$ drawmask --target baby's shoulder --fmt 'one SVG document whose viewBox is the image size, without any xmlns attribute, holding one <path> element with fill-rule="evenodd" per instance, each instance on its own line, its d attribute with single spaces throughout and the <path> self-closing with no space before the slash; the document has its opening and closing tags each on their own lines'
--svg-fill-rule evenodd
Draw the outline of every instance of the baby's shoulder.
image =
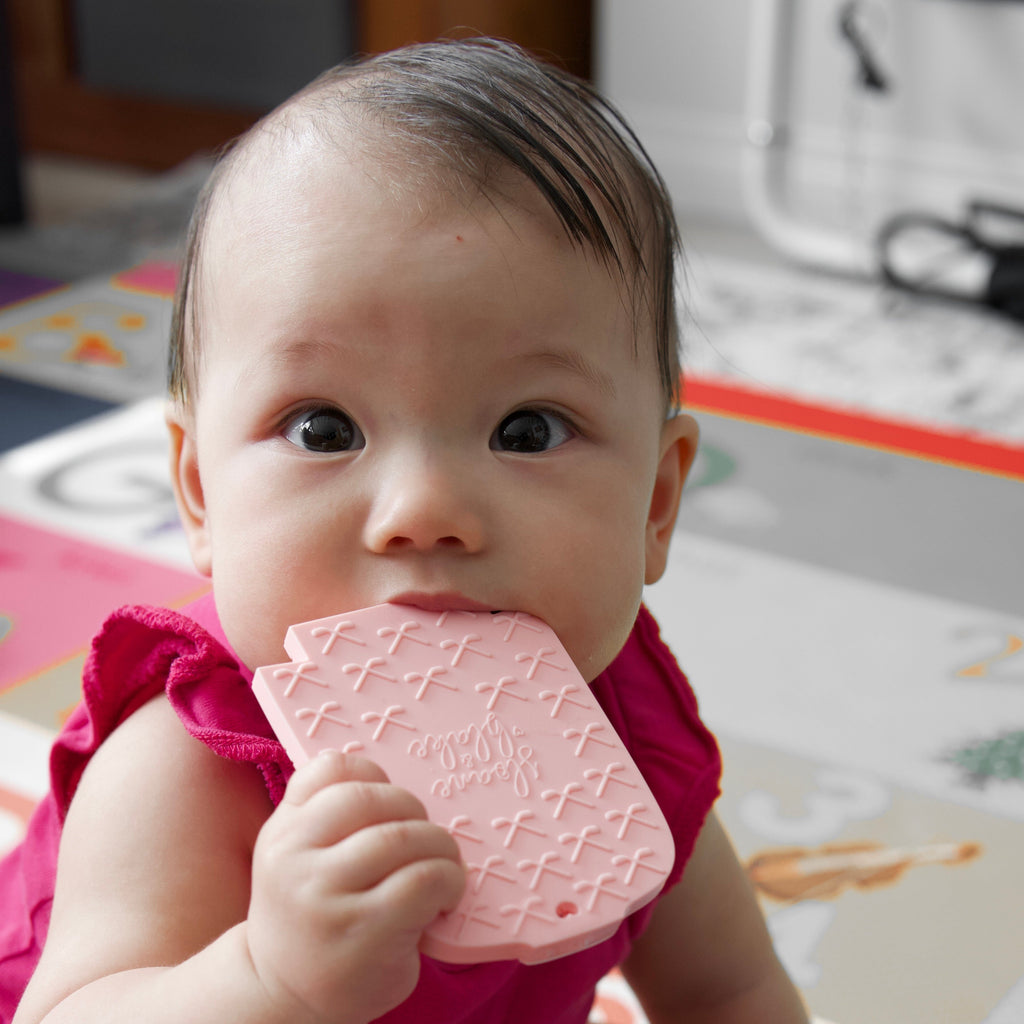
<svg viewBox="0 0 1024 1024">
<path fill-rule="evenodd" d="M 68 817 L 99 814 L 106 822 L 121 821 L 136 834 L 145 829 L 171 839 L 177 829 L 186 829 L 194 835 L 206 829 L 235 832 L 237 842 L 251 836 L 251 842 L 272 808 L 259 772 L 254 766 L 235 762 L 220 756 L 186 731 L 166 696 L 162 694 L 149 700 L 125 718 L 103 742 L 89 761 L 72 801 Z"/>
<path fill-rule="evenodd" d="M 156 696 L 135 709 L 104 740 L 86 766 L 66 814 L 60 841 L 51 917 L 44 953 L 32 985 L 48 1000 L 99 977 L 146 964 L 179 962 L 244 918 L 248 904 L 251 860 L 257 832 L 272 810 L 256 768 L 220 758 L 186 732 L 165 696 Z"/>
</svg>

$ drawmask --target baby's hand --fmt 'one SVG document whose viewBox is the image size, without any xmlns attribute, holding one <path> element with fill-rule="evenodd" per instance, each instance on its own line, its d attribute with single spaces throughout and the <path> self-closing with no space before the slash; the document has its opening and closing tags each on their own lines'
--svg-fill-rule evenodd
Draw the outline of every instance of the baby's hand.
<svg viewBox="0 0 1024 1024">
<path fill-rule="evenodd" d="M 466 881 L 457 844 L 445 829 L 429 822 L 421 802 L 406 790 L 390 785 L 383 771 L 366 759 L 325 751 L 295 772 L 282 802 L 260 831 L 254 854 L 247 938 L 253 966 L 266 992 L 285 1019 L 341 1022 L 374 1020 L 411 995 L 419 976 L 418 947 L 423 929 L 440 913 L 456 908 Z"/>
</svg>

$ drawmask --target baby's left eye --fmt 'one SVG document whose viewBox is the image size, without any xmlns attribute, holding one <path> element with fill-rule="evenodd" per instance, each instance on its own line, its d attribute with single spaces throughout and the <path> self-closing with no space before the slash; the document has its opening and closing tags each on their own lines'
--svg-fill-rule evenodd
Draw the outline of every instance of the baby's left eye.
<svg viewBox="0 0 1024 1024">
<path fill-rule="evenodd" d="M 505 417 L 491 437 L 490 446 L 492 450 L 520 453 L 540 453 L 560 446 L 573 437 L 573 431 L 562 418 L 552 413 L 536 410 L 526 409 L 514 412 Z"/>
<path fill-rule="evenodd" d="M 289 442 L 306 451 L 331 454 L 362 449 L 365 445 L 365 439 L 360 429 L 348 415 L 336 409 L 324 407 L 310 410 L 295 416 L 286 424 L 283 435 Z"/>
</svg>

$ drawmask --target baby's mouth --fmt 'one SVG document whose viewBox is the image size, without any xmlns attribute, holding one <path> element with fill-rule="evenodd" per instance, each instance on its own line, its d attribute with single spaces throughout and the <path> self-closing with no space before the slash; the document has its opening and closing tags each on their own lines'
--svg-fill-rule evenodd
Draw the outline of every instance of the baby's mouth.
<svg viewBox="0 0 1024 1024">
<path fill-rule="evenodd" d="M 425 593 L 417 592 L 404 592 L 388 599 L 387 604 L 409 605 L 433 612 L 456 611 L 495 613 L 502 610 L 475 600 L 456 592 Z"/>
</svg>

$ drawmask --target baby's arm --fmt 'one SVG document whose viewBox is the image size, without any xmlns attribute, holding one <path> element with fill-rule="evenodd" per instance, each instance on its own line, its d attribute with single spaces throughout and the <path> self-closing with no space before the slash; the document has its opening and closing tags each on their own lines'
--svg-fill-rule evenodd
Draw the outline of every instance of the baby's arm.
<svg viewBox="0 0 1024 1024">
<path fill-rule="evenodd" d="M 51 926 L 43 957 L 15 1018 L 16 1024 L 104 1021 L 161 1021 L 358 1022 L 372 1020 L 405 998 L 417 982 L 419 934 L 438 912 L 456 905 L 465 880 L 456 845 L 444 830 L 426 823 L 421 807 L 407 792 L 386 784 L 378 768 L 365 761 L 325 754 L 297 772 L 280 807 L 273 813 L 256 770 L 222 760 L 186 734 L 166 701 L 159 697 L 138 711 L 105 742 L 85 773 L 65 824 Z"/>
<path fill-rule="evenodd" d="M 680 883 L 659 902 L 648 928 L 635 944 L 622 970 L 654 1024 L 807 1024 L 807 1015 L 800 998 L 775 955 L 755 897 L 721 824 L 712 812 L 704 826 Z"/>
</svg>

